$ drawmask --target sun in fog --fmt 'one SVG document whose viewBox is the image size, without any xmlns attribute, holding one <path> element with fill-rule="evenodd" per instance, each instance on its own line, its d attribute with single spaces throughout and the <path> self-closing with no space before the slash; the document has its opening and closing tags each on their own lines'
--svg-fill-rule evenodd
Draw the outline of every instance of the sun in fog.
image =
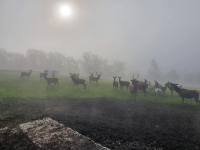
<svg viewBox="0 0 200 150">
<path fill-rule="evenodd" d="M 71 10 L 69 6 L 67 5 L 62 5 L 60 8 L 60 12 L 61 16 L 66 17 L 71 15 Z"/>
</svg>

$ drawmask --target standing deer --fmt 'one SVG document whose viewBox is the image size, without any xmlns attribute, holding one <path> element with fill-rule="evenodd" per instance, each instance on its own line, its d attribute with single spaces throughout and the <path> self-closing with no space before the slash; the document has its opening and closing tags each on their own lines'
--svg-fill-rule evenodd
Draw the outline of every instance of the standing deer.
<svg viewBox="0 0 200 150">
<path fill-rule="evenodd" d="M 89 80 L 91 85 L 92 80 L 94 76 L 93 77 L 93 72 L 90 77 L 89 75 Z"/>
<path fill-rule="evenodd" d="M 113 91 L 115 89 L 116 92 L 116 87 L 118 92 L 118 82 L 116 80 L 117 76 L 115 77 L 113 76 L 114 79 L 113 84 Z"/>
<path fill-rule="evenodd" d="M 165 96 L 165 92 L 168 86 L 169 85 L 165 84 L 165 87 L 160 87 L 160 88 L 162 91 L 164 96 Z"/>
<path fill-rule="evenodd" d="M 48 75 L 48 70 L 44 70 L 44 73 L 40 73 L 40 82 L 41 80 L 42 77 L 45 78 L 45 75 Z"/>
<path fill-rule="evenodd" d="M 83 79 L 75 79 L 75 77 L 76 76 L 72 75 L 72 81 L 75 83 L 73 87 L 73 89 L 76 84 L 78 88 L 78 84 L 83 84 L 84 85 L 84 89 L 86 89 L 86 87 L 85 80 Z"/>
<path fill-rule="evenodd" d="M 151 83 L 150 81 L 148 85 L 149 92 L 152 91 L 150 92 L 154 91 L 155 87 L 156 86 L 150 85 Z"/>
<path fill-rule="evenodd" d="M 200 103 L 199 99 L 199 95 L 198 91 L 194 90 L 192 90 L 182 89 L 177 86 L 179 84 L 176 84 L 168 82 L 180 96 L 181 98 L 182 96 L 182 101 L 184 104 L 184 98 L 189 98 L 190 99 L 194 98 L 196 102 L 197 103 L 195 104 Z"/>
<path fill-rule="evenodd" d="M 100 74 L 97 74 L 97 71 L 96 73 L 98 77 L 92 77 L 93 84 L 95 80 L 97 84 L 98 87 L 98 80 L 100 79 L 101 73 L 100 71 Z"/>
<path fill-rule="evenodd" d="M 168 83 L 167 82 L 167 86 L 171 92 L 171 96 L 173 96 L 173 94 L 174 88 Z M 182 84 L 181 86 L 179 86 L 177 87 L 182 88 Z M 179 95 L 178 94 L 178 96 L 179 96 Z"/>
<path fill-rule="evenodd" d="M 136 100 L 136 98 L 138 87 L 138 80 L 134 79 L 132 80 L 130 81 L 132 81 L 132 85 L 129 86 L 130 93 L 131 95 L 131 99 L 135 100 L 134 99 Z"/>
<path fill-rule="evenodd" d="M 47 90 L 50 84 L 51 88 L 53 88 L 54 88 L 54 87 L 57 83 L 59 89 L 59 87 L 58 78 L 47 78 L 47 74 L 45 74 L 45 78 L 48 84 L 47 88 Z M 52 87 L 51 84 L 52 83 L 54 83 L 54 86 Z"/>
<path fill-rule="evenodd" d="M 120 90 L 122 89 L 123 92 L 123 86 L 126 86 L 127 88 L 127 90 L 130 84 L 128 81 L 121 81 L 121 77 L 117 77 L 119 78 Z"/>
<path fill-rule="evenodd" d="M 163 91 L 159 88 L 155 88 L 154 90 L 156 97 L 159 96 L 159 97 L 163 95 Z"/>
<path fill-rule="evenodd" d="M 30 77 L 32 70 L 28 69 L 31 71 L 29 72 L 21 72 L 21 74 L 20 79 L 24 77 L 25 76 L 29 77 L 27 78 L 30 79 Z"/>
<path fill-rule="evenodd" d="M 136 86 L 138 86 L 138 90 L 141 90 L 143 91 L 145 97 L 147 95 L 147 91 L 146 90 L 148 86 L 147 82 L 148 84 L 148 82 L 145 78 L 143 83 L 143 81 L 138 81 L 138 85 Z M 138 74 L 138 77 L 136 79 L 140 76 Z M 138 92 L 137 90 L 137 95 L 138 93 Z M 134 78 L 134 75 L 133 76 Z"/>
<path fill-rule="evenodd" d="M 55 78 L 55 71 L 53 69 L 53 72 L 52 77 Z"/>
</svg>

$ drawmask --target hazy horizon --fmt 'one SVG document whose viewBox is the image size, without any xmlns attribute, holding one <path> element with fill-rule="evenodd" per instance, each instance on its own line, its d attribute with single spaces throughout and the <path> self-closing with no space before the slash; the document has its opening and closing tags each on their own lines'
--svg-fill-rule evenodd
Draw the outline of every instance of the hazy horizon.
<svg viewBox="0 0 200 150">
<path fill-rule="evenodd" d="M 200 1 L 196 0 L 191 1 L 183 0 L 168 1 L 166 0 L 161 1 L 155 0 L 150 1 L 146 0 L 139 1 L 127 0 L 123 1 L 117 0 L 102 0 L 104 1 L 90 0 L 57 1 L 51 0 L 45 1 L 35 0 L 33 1 L 29 0 L 25 1 L 21 0 L 0 0 L 0 47 L 13 52 L 19 52 L 25 54 L 25 51 L 31 48 L 42 50 L 48 52 L 60 52 L 68 56 L 72 56 L 76 59 L 80 58 L 83 52 L 89 51 L 111 61 L 118 60 L 126 62 L 127 70 L 139 71 L 145 73 L 150 66 L 149 62 L 154 58 L 162 71 L 175 69 L 179 72 L 184 71 L 199 72 L 195 66 L 200 63 L 199 57 L 200 51 L 200 15 Z M 70 5 L 72 11 L 70 17 L 62 18 L 59 14 L 59 7 L 64 4 Z"/>
</svg>

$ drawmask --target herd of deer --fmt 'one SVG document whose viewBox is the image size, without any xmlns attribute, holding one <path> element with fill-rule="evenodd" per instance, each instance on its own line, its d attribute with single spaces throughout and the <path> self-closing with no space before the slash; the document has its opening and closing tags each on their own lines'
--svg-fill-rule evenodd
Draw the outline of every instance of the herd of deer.
<svg viewBox="0 0 200 150">
<path fill-rule="evenodd" d="M 139 76 L 139 75 L 135 78 L 134 79 L 134 74 L 131 81 L 132 82 L 132 86 L 128 81 L 122 81 L 120 76 L 119 78 L 118 76 L 119 82 L 120 90 L 124 91 L 123 90 L 124 85 L 127 89 L 126 90 L 129 88 L 131 96 L 131 99 L 135 99 L 136 101 L 136 96 L 138 95 L 138 91 L 141 90 L 143 91 L 145 97 L 147 94 L 147 90 L 148 88 L 149 92 L 154 92 L 156 96 L 165 96 L 165 92 L 168 87 L 171 92 L 171 96 L 173 96 L 173 91 L 176 91 L 182 99 L 183 104 L 184 102 L 184 98 L 195 99 L 196 103 L 200 103 L 199 98 L 200 91 L 196 90 L 190 90 L 182 88 L 182 84 L 181 86 L 178 86 L 178 84 L 175 84 L 170 82 L 166 83 L 164 87 L 162 86 L 155 80 L 155 86 L 151 85 L 151 82 L 150 82 L 145 79 L 144 78 L 144 83 L 143 81 L 139 81 L 137 80 Z M 59 87 L 58 78 L 55 78 L 55 71 L 53 71 L 52 78 L 47 78 L 48 72 L 48 70 L 44 70 L 44 73 L 40 73 L 40 81 L 42 77 L 45 78 L 48 84 L 47 90 L 49 86 L 50 85 L 52 89 L 57 83 L 59 89 Z M 85 79 L 79 79 L 79 74 L 73 73 L 69 73 L 70 77 L 74 83 L 73 89 L 76 84 L 78 88 L 79 83 L 80 84 L 84 85 L 84 89 L 86 89 Z M 101 76 L 101 72 L 99 75 L 96 71 L 97 77 L 94 77 L 93 72 L 89 78 L 90 84 L 96 82 L 96 83 L 98 87 L 98 80 L 99 80 Z M 21 79 L 25 76 L 27 76 L 29 80 L 32 70 L 29 71 L 31 72 L 21 72 L 20 80 Z M 116 88 L 118 91 L 118 83 L 116 80 L 117 76 L 113 77 L 114 78 L 113 85 L 113 89 L 116 93 Z M 52 88 L 51 84 L 52 83 L 54 83 L 54 86 Z"/>
</svg>

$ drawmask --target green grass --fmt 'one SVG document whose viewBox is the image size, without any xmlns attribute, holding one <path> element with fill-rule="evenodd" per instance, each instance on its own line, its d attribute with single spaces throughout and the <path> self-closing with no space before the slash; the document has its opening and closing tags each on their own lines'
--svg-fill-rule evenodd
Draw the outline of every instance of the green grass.
<svg viewBox="0 0 200 150">
<path fill-rule="evenodd" d="M 108 80 L 101 78 L 99 81 L 99 86 L 96 86 L 96 84 L 89 84 L 89 80 L 88 77 L 80 77 L 86 80 L 86 90 L 84 90 L 83 85 L 79 85 L 79 88 L 75 87 L 73 88 L 73 83 L 69 77 L 69 75 L 63 76 L 58 76 L 60 87 L 55 86 L 53 90 L 52 88 L 47 89 L 47 82 L 43 78 L 41 82 L 39 79 L 39 73 L 32 73 L 29 81 L 26 76 L 24 80 L 20 80 L 20 71 L 6 71 L 0 70 L 0 99 L 5 98 L 46 98 L 63 97 L 76 99 L 83 98 L 99 98 L 103 97 L 110 98 L 115 98 L 123 100 L 130 100 L 130 92 L 124 88 L 124 91 L 113 92 L 112 80 Z M 175 91 L 173 97 L 170 96 L 170 92 L 167 88 L 165 97 L 155 97 L 155 95 L 149 92 L 147 97 L 144 97 L 142 91 L 139 92 L 139 96 L 137 97 L 137 101 L 142 101 L 158 103 L 173 104 L 177 104 L 179 105 L 183 103 L 181 99 Z M 188 99 L 185 99 L 185 104 L 190 105 L 195 105 L 194 101 L 190 103 Z M 1 99 L 0 102 L 1 105 Z"/>
</svg>

